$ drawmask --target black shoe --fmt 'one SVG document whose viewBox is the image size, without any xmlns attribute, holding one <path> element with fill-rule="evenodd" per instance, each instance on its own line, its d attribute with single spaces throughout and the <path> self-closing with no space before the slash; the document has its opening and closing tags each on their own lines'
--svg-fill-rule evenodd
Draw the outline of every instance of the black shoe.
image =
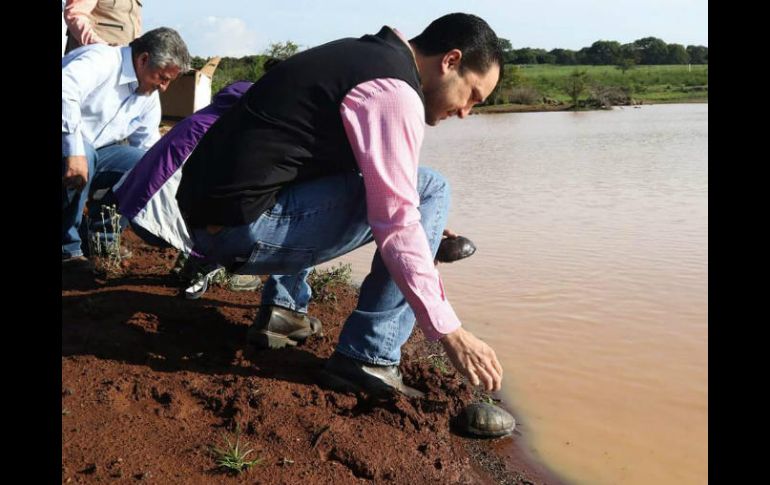
<svg viewBox="0 0 770 485">
<path fill-rule="evenodd" d="M 506 436 L 511 434 L 514 430 L 515 426 L 515 419 L 510 414 L 500 407 L 490 404 L 481 402 L 468 405 L 460 414 L 457 418 L 456 423 L 460 431 L 476 436 L 489 438 Z"/>
<path fill-rule="evenodd" d="M 476 246 L 468 238 L 461 236 L 454 238 L 449 238 L 449 237 L 442 239 L 436 254 L 436 261 L 443 263 L 448 263 L 469 257 L 476 252 Z"/>
<path fill-rule="evenodd" d="M 350 358 L 335 351 L 325 364 L 322 374 L 322 378 L 325 384 L 335 390 L 358 393 L 362 392 L 376 396 L 386 396 L 399 392 L 410 397 L 424 397 L 424 393 L 408 386 L 403 383 L 402 376 L 397 365 L 376 365 Z"/>
<path fill-rule="evenodd" d="M 80 256 L 74 256 L 66 258 L 62 258 L 62 270 L 67 271 L 78 271 L 89 270 L 93 268 L 93 266 L 89 259 L 82 255 Z"/>
<path fill-rule="evenodd" d="M 322 328 L 321 322 L 317 318 L 277 306 L 262 306 L 254 323 L 249 327 L 247 335 L 248 342 L 261 349 L 275 349 L 282 348 L 287 345 L 294 346 L 315 334 L 321 334 Z"/>
</svg>

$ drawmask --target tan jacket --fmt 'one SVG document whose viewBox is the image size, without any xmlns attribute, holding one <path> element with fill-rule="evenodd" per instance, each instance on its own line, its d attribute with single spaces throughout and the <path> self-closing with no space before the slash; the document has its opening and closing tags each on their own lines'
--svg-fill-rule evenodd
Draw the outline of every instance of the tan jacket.
<svg viewBox="0 0 770 485">
<path fill-rule="evenodd" d="M 138 0 L 67 0 L 64 13 L 64 18 L 68 28 L 68 37 L 67 52 L 82 45 L 97 43 L 104 43 L 118 45 L 126 45 L 141 34 L 141 14 L 142 2 Z"/>
</svg>

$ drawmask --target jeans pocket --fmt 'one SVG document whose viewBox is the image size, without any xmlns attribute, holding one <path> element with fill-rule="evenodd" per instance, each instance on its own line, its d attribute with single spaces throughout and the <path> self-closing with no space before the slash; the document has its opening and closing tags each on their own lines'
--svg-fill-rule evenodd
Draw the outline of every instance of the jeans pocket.
<svg viewBox="0 0 770 485">
<path fill-rule="evenodd" d="M 264 275 L 268 274 L 293 275 L 313 265 L 314 250 L 309 248 L 301 248 L 281 246 L 259 241 L 257 241 L 248 259 L 244 261 L 240 258 L 236 258 L 233 271 L 242 274 L 259 274 Z"/>
</svg>

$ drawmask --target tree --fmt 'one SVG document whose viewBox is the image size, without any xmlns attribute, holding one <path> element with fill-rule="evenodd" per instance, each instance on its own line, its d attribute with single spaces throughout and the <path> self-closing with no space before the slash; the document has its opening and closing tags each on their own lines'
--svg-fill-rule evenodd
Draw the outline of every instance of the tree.
<svg viewBox="0 0 770 485">
<path fill-rule="evenodd" d="M 686 50 L 684 46 L 680 44 L 667 44 L 667 55 L 666 64 L 688 64 L 690 60 L 689 55 Z"/>
<path fill-rule="evenodd" d="M 634 65 L 640 64 L 641 60 L 641 53 L 636 47 L 633 43 L 622 44 L 620 50 L 620 59 L 629 59 L 633 60 Z"/>
<path fill-rule="evenodd" d="M 512 44 L 511 43 L 508 39 L 502 38 L 498 38 L 498 42 L 500 46 L 500 47 L 503 52 L 513 50 Z"/>
<path fill-rule="evenodd" d="M 287 40 L 286 42 L 271 43 L 265 53 L 269 57 L 278 58 L 276 59 L 284 60 L 291 56 L 295 54 L 299 51 L 299 45 L 291 41 Z"/>
<path fill-rule="evenodd" d="M 557 49 L 550 50 L 549 54 L 553 56 L 555 64 L 564 65 L 572 65 L 576 64 L 575 52 L 571 50 L 565 49 Z"/>
<path fill-rule="evenodd" d="M 537 64 L 537 54 L 534 49 L 526 47 L 521 49 L 517 49 L 513 51 L 514 54 L 513 63 L 518 64 Z"/>
<path fill-rule="evenodd" d="M 617 63 L 620 56 L 621 48 L 620 44 L 616 41 L 605 41 L 601 40 L 593 43 L 588 49 L 587 53 L 590 64 L 597 65 L 612 65 Z"/>
<path fill-rule="evenodd" d="M 191 68 L 196 70 L 200 70 L 202 68 L 206 65 L 207 61 L 205 58 L 197 56 L 193 56 L 191 60 Z"/>
<path fill-rule="evenodd" d="M 572 99 L 573 103 L 573 107 L 577 107 L 579 97 L 586 92 L 588 81 L 588 76 L 587 71 L 575 69 L 567 78 L 565 85 L 565 91 Z"/>
<path fill-rule="evenodd" d="M 662 40 L 654 37 L 647 37 L 635 41 L 634 44 L 635 48 L 640 51 L 640 64 L 653 65 L 665 64 L 667 60 L 667 52 L 668 48 L 666 43 Z"/>
<path fill-rule="evenodd" d="M 589 49 L 588 47 L 584 47 L 575 53 L 576 63 L 581 65 L 584 64 L 590 64 L 589 57 L 589 52 L 588 54 Z"/>
<path fill-rule="evenodd" d="M 501 38 L 497 38 L 503 55 L 503 64 L 510 63 L 514 63 L 514 51 L 511 42 L 507 39 Z"/>
<path fill-rule="evenodd" d="M 555 64 L 556 59 L 554 55 L 551 54 L 543 49 L 535 49 L 534 51 L 536 56 L 537 64 Z"/>
<path fill-rule="evenodd" d="M 698 45 L 689 45 L 686 49 L 690 59 L 690 63 L 695 64 L 708 64 L 708 48 L 704 46 Z"/>
<path fill-rule="evenodd" d="M 539 49 L 526 47 L 518 50 L 514 50 L 515 56 L 514 64 L 540 64 L 553 63 L 555 59 L 544 49 Z"/>
<path fill-rule="evenodd" d="M 617 62 L 616 67 L 621 70 L 623 75 L 625 75 L 625 72 L 630 69 L 633 68 L 636 64 L 635 60 L 632 58 L 622 58 Z"/>
</svg>

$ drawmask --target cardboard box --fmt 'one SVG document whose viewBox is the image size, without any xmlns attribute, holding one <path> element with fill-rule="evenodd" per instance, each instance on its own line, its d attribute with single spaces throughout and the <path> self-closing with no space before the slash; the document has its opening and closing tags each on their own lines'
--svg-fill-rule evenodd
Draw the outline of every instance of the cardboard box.
<svg viewBox="0 0 770 485">
<path fill-rule="evenodd" d="M 220 57 L 210 58 L 202 70 L 192 70 L 171 82 L 166 91 L 160 94 L 163 119 L 181 119 L 210 104 L 212 95 L 211 90 L 213 75 L 220 61 Z"/>
</svg>

